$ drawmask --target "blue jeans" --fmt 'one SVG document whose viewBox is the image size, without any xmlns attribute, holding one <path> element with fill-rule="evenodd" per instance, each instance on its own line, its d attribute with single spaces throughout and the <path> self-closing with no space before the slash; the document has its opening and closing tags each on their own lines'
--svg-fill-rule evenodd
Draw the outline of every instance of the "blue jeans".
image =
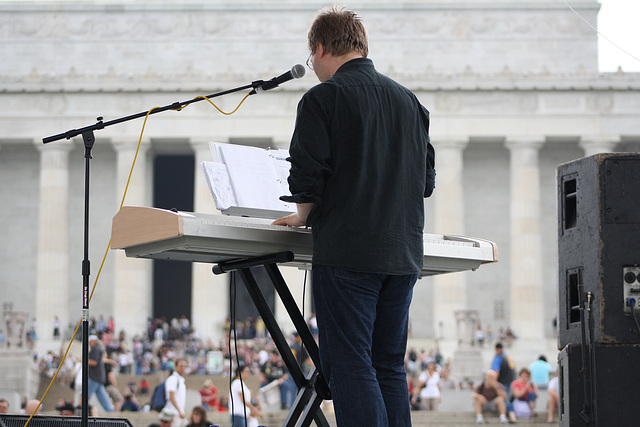
<svg viewBox="0 0 640 427">
<path fill-rule="evenodd" d="M 89 378 L 88 387 L 88 394 L 87 401 L 89 401 L 94 393 L 95 393 L 101 405 L 106 412 L 113 412 L 114 408 L 107 393 L 104 385 L 97 381 L 95 381 Z"/>
<path fill-rule="evenodd" d="M 244 417 L 240 415 L 232 414 L 231 417 L 231 427 L 246 427 L 247 425 L 247 419 Z"/>
<path fill-rule="evenodd" d="M 281 399 L 281 403 L 282 409 L 288 409 L 292 407 L 294 403 L 298 393 L 298 389 L 291 375 L 288 375 L 288 377 L 280 386 Z"/>
<path fill-rule="evenodd" d="M 322 371 L 331 389 L 338 427 L 411 427 L 410 405 L 404 361 L 407 341 L 409 308 L 417 274 L 403 275 L 388 275 L 354 272 L 323 266 L 313 266 L 313 292 L 319 331 L 319 346 Z"/>
</svg>

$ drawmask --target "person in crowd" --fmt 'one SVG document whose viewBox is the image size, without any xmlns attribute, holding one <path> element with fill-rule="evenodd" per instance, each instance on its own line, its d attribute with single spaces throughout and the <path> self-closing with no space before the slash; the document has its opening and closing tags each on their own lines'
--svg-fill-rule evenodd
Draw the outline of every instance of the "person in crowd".
<svg viewBox="0 0 640 427">
<path fill-rule="evenodd" d="M 321 82 L 305 93 L 298 105 L 296 123 L 289 150 L 291 165 L 288 183 L 292 195 L 280 198 L 297 205 L 297 212 L 275 221 L 276 225 L 313 228 L 313 293 L 319 333 L 321 369 L 330 386 L 338 426 L 410 426 L 410 401 L 404 365 L 412 292 L 423 263 L 424 198 L 432 195 L 435 179 L 435 154 L 429 138 L 429 114 L 412 92 L 377 71 L 368 56 L 367 30 L 356 13 L 335 7 L 320 12 L 313 21 L 307 39 L 310 54 L 308 64 Z"/>
<path fill-rule="evenodd" d="M 88 413 L 90 417 L 97 417 L 98 415 L 98 408 L 90 404 L 88 406 Z M 75 406 L 75 410 L 74 415 L 77 416 L 82 416 L 82 398 L 79 403 Z"/>
<path fill-rule="evenodd" d="M 9 408 L 10 406 L 8 400 L 4 399 L 5 398 L 0 398 L 0 414 L 5 414 L 9 412 Z"/>
<path fill-rule="evenodd" d="M 440 385 L 439 386 L 440 377 L 435 362 L 429 362 L 427 365 L 427 369 L 421 373 L 418 379 L 417 384 L 412 393 L 412 403 L 416 403 L 419 397 L 420 403 L 420 407 L 425 410 L 434 411 L 438 411 L 438 406 L 441 400 Z"/>
<path fill-rule="evenodd" d="M 173 427 L 173 422 L 175 417 L 175 413 L 164 409 L 159 413 L 158 418 L 159 424 L 157 423 L 150 424 L 148 427 Z"/>
<path fill-rule="evenodd" d="M 516 420 L 515 413 L 509 411 L 509 418 L 507 418 L 507 409 L 506 394 L 503 385 L 497 381 L 498 377 L 496 371 L 490 370 L 485 374 L 485 380 L 476 387 L 472 394 L 474 405 L 474 410 L 476 417 L 476 424 L 485 424 L 483 413 L 485 411 L 497 411 L 499 414 L 500 423 L 508 423 L 510 419 L 514 423 Z"/>
<path fill-rule="evenodd" d="M 459 381 L 455 378 L 451 377 L 449 369 L 445 366 L 443 366 L 440 371 L 440 378 L 439 382 L 440 390 L 459 390 L 460 386 Z"/>
<path fill-rule="evenodd" d="M 554 417 L 559 407 L 559 379 L 556 374 L 549 382 L 547 392 L 548 390 L 548 406 L 547 423 L 555 423 Z"/>
<path fill-rule="evenodd" d="M 505 331 L 505 342 L 507 346 L 507 347 L 511 347 L 512 344 L 515 339 L 517 338 L 510 326 L 508 326 Z"/>
<path fill-rule="evenodd" d="M 53 339 L 55 340 L 59 340 L 60 338 L 60 322 L 58 316 L 54 316 L 53 325 Z"/>
<path fill-rule="evenodd" d="M 117 379 L 115 373 L 118 364 L 115 360 L 108 358 L 103 358 L 106 377 L 105 385 L 105 389 L 111 400 L 113 404 L 115 411 L 120 411 L 123 403 L 124 399 L 118 388 Z"/>
<path fill-rule="evenodd" d="M 102 344 L 96 335 L 89 335 L 89 346 L 88 375 L 89 379 L 88 384 L 88 395 L 87 400 L 90 400 L 95 393 L 99 402 L 106 412 L 113 412 L 114 408 L 106 391 L 105 384 L 107 380 L 106 372 L 104 363 L 105 353 Z"/>
<path fill-rule="evenodd" d="M 220 403 L 218 408 L 218 412 L 227 412 L 229 409 L 229 399 L 228 397 L 223 395 L 223 396 L 220 397 Z"/>
<path fill-rule="evenodd" d="M 484 347 L 485 342 L 485 338 L 484 331 L 480 322 L 478 322 L 476 328 L 476 334 L 475 338 L 477 343 L 479 347 Z"/>
<path fill-rule="evenodd" d="M 145 376 L 140 382 L 138 386 L 138 393 L 142 395 L 146 395 L 149 391 L 150 384 L 147 378 Z"/>
<path fill-rule="evenodd" d="M 418 369 L 423 369 L 419 364 L 418 354 L 414 348 L 409 348 L 406 354 L 405 361 L 405 369 L 409 375 L 417 375 Z M 426 368 L 426 364 L 425 366 L 424 368 Z"/>
<path fill-rule="evenodd" d="M 540 355 L 537 360 L 530 364 L 529 369 L 531 373 L 531 378 L 533 382 L 537 385 L 538 389 L 546 390 L 549 382 L 549 375 L 553 369 L 549 363 L 544 355 Z"/>
<path fill-rule="evenodd" d="M 311 313 L 311 315 L 307 323 L 309 328 L 312 335 L 317 336 L 318 333 L 317 320 L 315 313 Z"/>
<path fill-rule="evenodd" d="M 495 355 L 492 362 L 491 368 L 498 376 L 498 380 L 504 387 L 506 395 L 509 395 L 511 382 L 515 379 L 514 367 L 513 363 L 504 351 L 502 342 L 498 342 L 495 346 Z"/>
<path fill-rule="evenodd" d="M 107 331 L 112 334 L 115 332 L 115 322 L 113 317 L 112 315 L 109 319 L 107 326 Z"/>
<path fill-rule="evenodd" d="M 176 416 L 180 418 L 180 424 L 184 424 L 183 420 L 186 420 L 185 408 L 186 400 L 186 384 L 184 376 L 187 368 L 187 360 L 179 358 L 174 361 L 174 369 L 172 373 L 165 381 L 165 388 L 166 404 L 162 411 L 172 412 Z"/>
<path fill-rule="evenodd" d="M 514 399 L 514 407 L 517 417 L 531 417 L 534 413 L 535 403 L 538 396 L 538 389 L 535 383 L 531 379 L 531 374 L 528 368 L 523 368 L 519 371 L 519 375 L 518 379 L 514 380 L 511 385 L 511 389 Z M 516 401 L 528 403 L 526 405 L 519 405 L 516 409 Z M 527 407 L 523 409 L 518 409 L 523 406 Z"/>
<path fill-rule="evenodd" d="M 27 401 L 24 409 L 24 413 L 27 414 L 33 414 L 37 415 L 41 413 L 42 409 L 41 401 L 34 399 Z"/>
<path fill-rule="evenodd" d="M 192 411 L 187 427 L 208 427 L 212 424 L 207 419 L 207 413 L 206 409 L 202 406 L 195 406 Z"/>
<path fill-rule="evenodd" d="M 124 401 L 121 406 L 120 411 L 125 412 L 136 412 L 140 411 L 140 407 L 134 395 L 130 393 L 129 393 L 124 396 Z"/>
<path fill-rule="evenodd" d="M 81 358 L 75 361 L 74 367 L 72 373 L 73 376 L 72 381 L 72 388 L 74 392 L 73 402 L 76 407 L 79 406 L 82 396 L 82 363 Z"/>
<path fill-rule="evenodd" d="M 59 413 L 59 415 L 74 415 L 75 413 L 75 406 L 72 401 L 68 401 L 62 398 L 56 403 L 55 408 Z"/>
<path fill-rule="evenodd" d="M 294 400 L 297 388 L 292 381 L 286 381 L 289 379 L 289 375 L 282 359 L 278 352 L 275 350 L 271 352 L 271 357 L 260 367 L 260 387 L 264 387 L 276 380 L 279 387 L 280 395 L 281 409 L 285 410 L 289 408 L 289 397 L 293 392 Z"/>
<path fill-rule="evenodd" d="M 217 410 L 219 403 L 218 393 L 217 389 L 211 380 L 208 379 L 204 381 L 202 388 L 199 391 L 201 398 L 201 403 L 205 410 L 207 411 L 212 409 Z"/>
<path fill-rule="evenodd" d="M 229 411 L 231 415 L 231 427 L 246 427 L 249 417 L 262 418 L 263 415 L 260 409 L 252 403 L 251 392 L 245 381 L 249 377 L 250 373 L 249 365 L 239 365 L 236 369 L 236 374 L 231 386 L 231 390 L 229 402 Z"/>
<path fill-rule="evenodd" d="M 267 335 L 266 325 L 263 319 L 259 316 L 258 317 L 255 324 L 256 336 L 257 338 L 262 339 L 266 337 Z"/>
<path fill-rule="evenodd" d="M 293 355 L 305 376 L 308 374 L 311 369 L 313 364 L 298 332 L 294 332 L 290 348 Z M 283 380 L 280 384 L 280 386 L 282 409 L 287 409 L 292 407 L 297 396 L 298 388 L 291 374 L 286 369 L 282 378 Z"/>
<path fill-rule="evenodd" d="M 491 325 L 488 325 L 486 329 L 485 336 L 486 341 L 488 344 L 492 344 L 493 339 L 494 335 L 493 329 Z"/>
</svg>

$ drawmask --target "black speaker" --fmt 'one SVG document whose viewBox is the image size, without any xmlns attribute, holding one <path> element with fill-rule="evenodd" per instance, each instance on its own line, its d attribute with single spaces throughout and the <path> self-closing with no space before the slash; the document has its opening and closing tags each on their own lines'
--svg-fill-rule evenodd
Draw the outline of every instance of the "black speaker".
<svg viewBox="0 0 640 427">
<path fill-rule="evenodd" d="M 27 427 L 80 427 L 82 424 L 82 417 L 74 416 L 56 416 L 34 415 Z M 88 426 L 93 427 L 132 427 L 132 425 L 128 420 L 121 418 L 106 418 L 88 417 Z M 24 427 L 30 416 L 29 414 L 0 414 L 0 427 Z"/>
<path fill-rule="evenodd" d="M 590 351 L 584 356 L 588 359 L 583 360 L 582 345 L 573 344 L 565 347 L 558 355 L 560 425 L 564 427 L 600 426 L 633 427 L 640 425 L 640 406 L 637 401 L 640 393 L 640 344 L 617 344 L 613 345 L 595 344 L 593 355 L 593 378 L 589 377 L 587 369 L 583 369 L 583 364 L 588 367 Z"/>
<path fill-rule="evenodd" d="M 559 277 L 558 349 L 562 349 L 568 344 L 581 343 L 584 330 L 580 310 L 581 303 L 591 298 L 589 314 L 593 321 L 592 343 L 640 343 L 640 333 L 634 321 L 632 309 L 640 298 L 640 153 L 608 153 L 583 158 L 559 166 L 557 170 Z"/>
</svg>

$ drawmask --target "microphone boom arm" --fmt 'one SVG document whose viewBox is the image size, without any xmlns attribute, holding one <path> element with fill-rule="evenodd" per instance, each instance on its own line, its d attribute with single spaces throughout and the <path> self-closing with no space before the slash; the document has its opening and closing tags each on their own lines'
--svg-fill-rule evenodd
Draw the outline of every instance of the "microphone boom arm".
<svg viewBox="0 0 640 427">
<path fill-rule="evenodd" d="M 63 139 L 70 139 L 89 131 L 100 130 L 106 127 L 139 118 L 169 110 L 178 110 L 190 104 L 205 100 L 201 97 L 191 99 L 186 101 L 178 102 L 154 109 L 149 112 L 149 110 L 109 121 L 104 122 L 102 117 L 97 118 L 98 122 L 94 124 L 78 129 L 72 129 L 66 132 L 43 138 L 43 143 L 45 144 Z M 216 93 L 206 96 L 206 98 L 213 98 L 239 91 L 251 88 L 255 89 L 266 83 L 262 80 L 258 80 L 246 85 Z"/>
</svg>

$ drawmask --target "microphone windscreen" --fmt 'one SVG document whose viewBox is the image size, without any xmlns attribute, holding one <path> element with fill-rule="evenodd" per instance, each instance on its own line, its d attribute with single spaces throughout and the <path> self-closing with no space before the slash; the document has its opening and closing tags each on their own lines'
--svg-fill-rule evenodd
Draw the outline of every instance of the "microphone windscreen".
<svg viewBox="0 0 640 427">
<path fill-rule="evenodd" d="M 303 77 L 305 74 L 305 68 L 302 64 L 297 64 L 292 67 L 291 72 L 293 78 L 297 79 Z"/>
</svg>

